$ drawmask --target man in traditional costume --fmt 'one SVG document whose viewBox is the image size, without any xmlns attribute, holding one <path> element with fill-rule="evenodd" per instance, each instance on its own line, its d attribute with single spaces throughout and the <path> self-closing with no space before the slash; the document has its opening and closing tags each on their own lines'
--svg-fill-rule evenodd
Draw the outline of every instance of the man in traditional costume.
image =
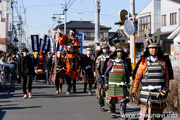
<svg viewBox="0 0 180 120">
<path fill-rule="evenodd" d="M 73 47 L 75 46 L 68 46 L 66 58 L 66 66 L 67 70 L 65 74 L 66 74 L 66 80 L 68 85 L 66 94 L 71 94 L 71 80 L 73 83 L 72 88 L 73 86 L 73 92 L 76 92 L 76 79 L 79 79 L 80 75 L 79 73 L 80 71 L 80 60 L 81 60 L 79 56 L 77 54 L 77 50 Z"/>
<path fill-rule="evenodd" d="M 58 28 L 57 32 L 59 33 L 58 40 L 59 41 L 59 45 L 64 46 L 64 45 L 69 46 L 70 45 L 75 46 L 73 45 L 77 46 L 79 44 L 78 39 L 75 35 L 75 31 L 70 30 L 69 35 L 66 35 L 62 34 L 60 30 Z"/>
<path fill-rule="evenodd" d="M 169 80 L 173 78 L 172 69 L 170 61 L 168 60 L 166 56 L 164 56 L 163 52 L 161 49 L 162 42 L 160 40 L 160 29 L 158 29 L 157 32 L 157 39 L 155 39 L 155 36 L 150 37 L 149 34 L 150 32 L 147 30 L 145 30 L 146 37 L 144 43 L 146 47 L 146 49 L 144 53 L 141 57 L 135 68 L 134 75 L 133 80 L 134 78 L 134 81 L 132 93 L 132 100 L 135 101 L 136 99 L 136 91 L 137 93 L 139 83 L 141 82 L 141 88 L 140 97 L 138 105 L 141 107 L 140 114 L 140 120 L 144 120 L 145 118 L 152 119 L 162 119 L 162 118 L 157 116 L 162 114 L 164 109 L 166 106 L 166 98 L 168 94 L 169 90 Z M 170 67 L 169 71 L 167 66 L 171 66 Z"/>
<path fill-rule="evenodd" d="M 80 75 L 79 72 L 80 74 L 80 61 L 81 59 L 79 55 L 78 54 L 78 49 L 80 46 L 79 41 L 78 43 L 78 39 L 75 34 L 75 31 L 70 30 L 69 35 L 65 35 L 61 33 L 60 29 L 57 30 L 57 31 L 59 34 L 58 38 L 59 44 L 59 45 L 64 46 L 68 46 L 66 47 L 68 48 L 65 47 L 66 51 L 65 63 L 66 65 L 66 80 L 68 85 L 66 94 L 71 94 L 71 81 L 73 81 L 73 86 L 72 84 L 73 90 L 73 92 L 76 92 L 76 79 L 79 79 Z"/>
<path fill-rule="evenodd" d="M 43 68 L 44 66 L 44 61 L 45 59 L 43 55 L 42 56 L 42 51 L 40 51 L 38 57 L 38 66 L 39 68 Z"/>
<path fill-rule="evenodd" d="M 128 56 L 124 51 L 121 46 L 120 43 L 117 43 L 115 52 L 111 55 L 110 59 L 108 62 L 108 66 L 104 75 L 105 83 L 105 87 L 109 89 L 107 91 L 107 95 L 106 99 L 109 105 L 111 114 L 111 117 L 114 118 L 116 117 L 116 109 L 115 104 L 118 103 L 120 107 L 120 116 L 122 120 L 126 119 L 125 118 L 126 109 L 126 105 L 129 101 L 129 92 L 127 89 L 129 85 L 130 81 L 131 72 L 132 70 L 130 60 L 127 58 Z"/>
<path fill-rule="evenodd" d="M 102 45 L 101 43 L 101 49 L 99 53 L 98 52 L 99 56 L 97 56 L 96 62 L 96 66 L 95 70 L 96 74 L 97 90 L 96 91 L 97 99 L 99 100 L 98 103 L 99 101 L 101 111 L 105 111 L 105 105 L 104 101 L 105 95 L 104 78 L 104 74 L 107 67 L 107 63 L 109 59 L 110 55 L 111 54 L 109 50 L 109 46 L 107 44 L 103 43 Z"/>
<path fill-rule="evenodd" d="M 56 94 L 58 94 L 62 92 L 62 86 L 64 83 L 64 76 L 63 72 L 64 68 L 63 68 L 65 64 L 63 61 L 63 58 L 61 56 L 61 52 L 59 51 L 58 50 L 57 55 L 54 56 L 52 66 L 51 72 L 53 73 L 53 80 L 55 84 L 56 88 Z"/>
<path fill-rule="evenodd" d="M 84 92 L 86 92 L 87 86 L 88 83 L 89 85 L 89 95 L 91 95 L 92 85 L 94 82 L 94 58 L 91 52 L 91 48 L 87 48 L 86 51 L 87 54 L 83 56 L 82 55 L 83 66 L 82 64 L 83 68 L 82 66 L 83 75 L 82 82 L 84 85 Z"/>
</svg>

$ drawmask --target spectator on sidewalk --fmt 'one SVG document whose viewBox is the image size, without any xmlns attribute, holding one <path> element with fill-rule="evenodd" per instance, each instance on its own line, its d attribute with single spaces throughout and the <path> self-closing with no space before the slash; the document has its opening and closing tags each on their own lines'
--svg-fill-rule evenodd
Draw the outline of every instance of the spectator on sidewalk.
<svg viewBox="0 0 180 120">
<path fill-rule="evenodd" d="M 17 77 L 16 73 L 17 63 L 16 53 L 13 53 L 12 56 L 9 57 L 7 61 L 7 63 L 11 65 L 11 79 L 13 80 L 17 80 L 17 79 L 16 75 Z"/>
</svg>

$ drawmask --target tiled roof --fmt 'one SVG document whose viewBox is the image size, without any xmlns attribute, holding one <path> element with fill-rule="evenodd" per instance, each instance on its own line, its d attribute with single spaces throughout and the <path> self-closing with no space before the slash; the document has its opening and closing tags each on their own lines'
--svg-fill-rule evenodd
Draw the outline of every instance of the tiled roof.
<svg viewBox="0 0 180 120">
<path fill-rule="evenodd" d="M 66 28 L 69 29 L 74 29 L 72 28 L 79 29 L 95 29 L 95 23 L 94 23 L 90 21 L 71 21 L 66 23 Z M 104 29 L 108 30 L 112 28 L 110 27 L 108 27 L 104 25 L 100 25 L 100 29 Z M 63 29 L 64 28 L 64 24 L 62 24 L 58 26 L 60 27 L 58 28 L 62 28 Z M 55 31 L 57 29 L 57 25 L 54 29 Z"/>
</svg>

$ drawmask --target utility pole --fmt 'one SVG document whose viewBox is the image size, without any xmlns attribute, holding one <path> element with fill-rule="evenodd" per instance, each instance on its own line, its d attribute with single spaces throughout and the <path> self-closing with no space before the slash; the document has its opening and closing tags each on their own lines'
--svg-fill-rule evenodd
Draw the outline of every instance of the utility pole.
<svg viewBox="0 0 180 120">
<path fill-rule="evenodd" d="M 64 13 L 64 34 L 66 34 L 66 18 L 67 6 L 66 0 L 65 0 L 65 4 Z"/>
<path fill-rule="evenodd" d="M 19 13 L 20 11 L 19 16 L 19 23 L 20 21 L 19 26 L 19 50 L 21 50 L 21 46 L 22 36 L 22 22 L 21 11 L 21 7 L 20 5 L 20 9 Z"/>
<path fill-rule="evenodd" d="M 133 68 L 135 68 L 135 31 L 134 34 L 130 36 L 130 56 L 131 60 L 133 60 L 132 64 L 133 62 Z M 135 25 L 135 0 L 130 0 L 130 14 L 131 14 L 133 18 L 133 22 Z"/>
<path fill-rule="evenodd" d="M 98 43 L 98 39 L 100 38 L 100 26 L 99 28 L 100 24 L 100 0 L 95 0 L 95 36 L 94 43 Z"/>
<path fill-rule="evenodd" d="M 10 27 L 11 29 L 10 43 L 11 44 L 13 44 L 14 33 L 14 29 L 13 25 L 14 23 L 13 22 L 14 18 L 13 14 L 14 16 L 13 12 L 13 8 L 14 10 L 13 5 L 13 0 L 10 1 L 11 17 L 11 21 L 12 19 L 11 23 L 12 22 Z"/>
</svg>

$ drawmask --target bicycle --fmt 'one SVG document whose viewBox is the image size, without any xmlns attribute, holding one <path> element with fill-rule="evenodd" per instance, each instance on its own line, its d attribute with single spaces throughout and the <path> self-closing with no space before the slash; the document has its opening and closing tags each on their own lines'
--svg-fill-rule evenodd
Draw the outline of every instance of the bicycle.
<svg viewBox="0 0 180 120">
<path fill-rule="evenodd" d="M 11 78 L 11 69 L 9 67 L 5 66 L 4 65 L 0 73 L 1 76 L 0 79 L 1 77 L 0 82 L 0 88 L 3 90 L 9 89 L 13 87 L 14 86 L 14 82 Z"/>
</svg>

